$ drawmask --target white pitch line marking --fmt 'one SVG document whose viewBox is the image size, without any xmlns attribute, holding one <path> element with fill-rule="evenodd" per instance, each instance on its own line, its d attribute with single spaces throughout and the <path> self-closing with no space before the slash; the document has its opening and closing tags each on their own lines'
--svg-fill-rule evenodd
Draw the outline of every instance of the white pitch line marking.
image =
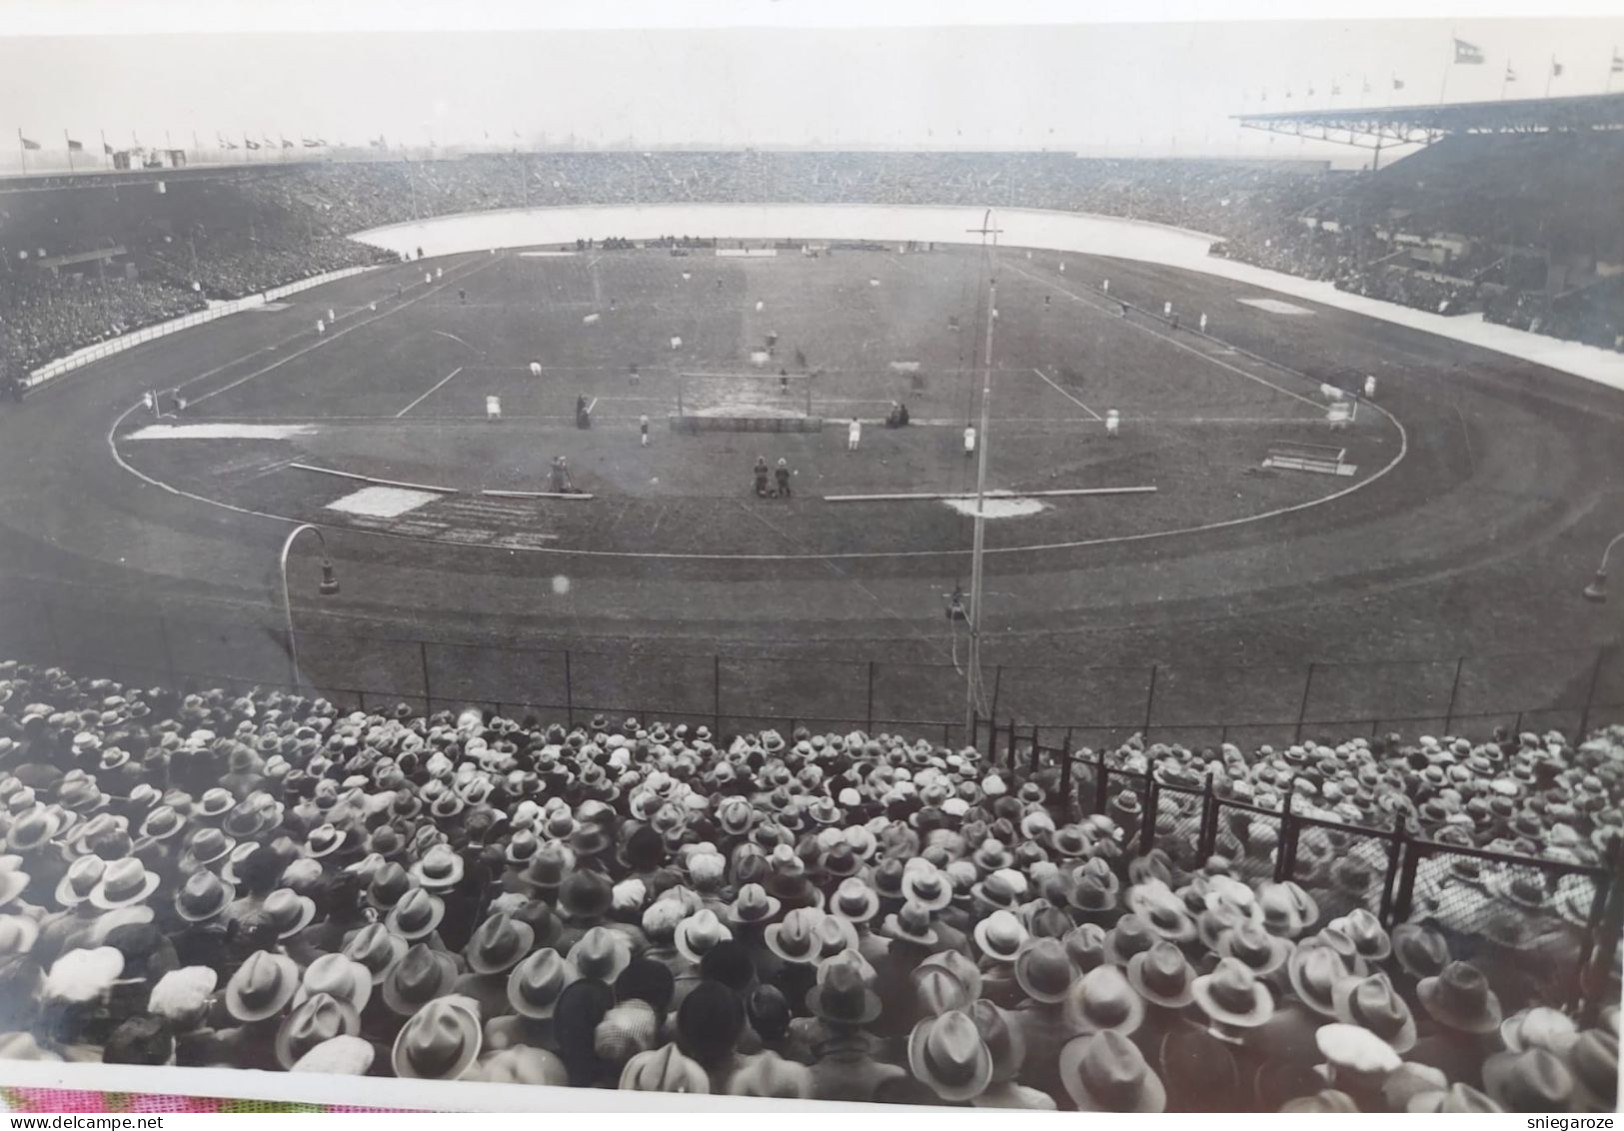
<svg viewBox="0 0 1624 1131">
<path fill-rule="evenodd" d="M 1219 367 L 1311 406 L 1321 413 L 1325 412 L 1325 405 L 1310 398 L 1301 395 L 1217 358 L 1209 353 L 1191 346 L 1139 322 L 1129 322 L 1133 327 L 1180 349 L 1202 358 Z M 1108 308 L 1063 287 L 1057 287 L 1060 293 L 1102 312 L 1107 312 Z M 1046 283 L 1050 282 L 1016 265 L 1011 265 L 1012 269 L 1036 281 Z"/>
<path fill-rule="evenodd" d="M 1080 400 L 1065 390 L 1045 374 L 1041 369 L 1034 367 L 1032 371 L 1056 391 L 1089 414 L 1096 421 L 1103 421 L 1102 417 Z"/>
<path fill-rule="evenodd" d="M 415 399 L 399 412 L 395 414 L 396 418 L 404 417 L 407 413 L 463 371 L 464 367 L 460 366 L 438 382 L 423 394 Z"/>
</svg>

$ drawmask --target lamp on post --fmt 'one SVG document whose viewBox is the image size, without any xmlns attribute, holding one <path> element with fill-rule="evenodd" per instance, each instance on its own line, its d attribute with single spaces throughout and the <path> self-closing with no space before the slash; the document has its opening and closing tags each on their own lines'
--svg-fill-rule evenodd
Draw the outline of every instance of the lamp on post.
<svg viewBox="0 0 1624 1131">
<path fill-rule="evenodd" d="M 288 573 L 288 565 L 291 549 L 296 539 L 307 531 L 315 534 L 321 546 L 322 557 L 321 566 L 322 578 L 317 591 L 323 596 L 331 596 L 341 592 L 333 564 L 329 556 L 322 531 L 315 525 L 306 523 L 295 527 L 286 538 L 280 552 L 279 567 L 285 611 L 289 660 L 290 686 L 296 691 L 302 682 L 298 664 L 297 649 Z"/>
<path fill-rule="evenodd" d="M 1605 603 L 1607 599 L 1607 580 L 1608 562 L 1613 549 L 1624 541 L 1624 531 L 1620 531 L 1606 546 L 1599 566 L 1592 581 L 1582 591 L 1584 598 L 1595 603 Z"/>
</svg>

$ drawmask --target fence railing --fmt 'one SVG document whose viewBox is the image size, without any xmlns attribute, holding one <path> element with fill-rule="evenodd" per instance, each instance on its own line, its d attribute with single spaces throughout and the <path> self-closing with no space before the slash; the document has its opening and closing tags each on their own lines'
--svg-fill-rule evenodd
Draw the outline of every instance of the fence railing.
<svg viewBox="0 0 1624 1131">
<path fill-rule="evenodd" d="M 374 269 L 368 266 L 358 266 L 319 274 L 240 299 L 218 303 L 204 310 L 149 326 L 85 348 L 32 370 L 24 382 L 30 388 L 36 387 L 56 377 L 153 340 L 271 302 L 295 293 Z"/>
<path fill-rule="evenodd" d="M 988 666 L 988 707 L 966 732 L 963 675 L 950 663 L 671 652 L 645 646 L 561 648 L 485 639 L 454 641 L 353 631 L 301 611 L 297 633 L 300 674 L 305 687 L 367 709 L 404 704 L 423 712 L 479 704 L 507 714 L 549 714 L 575 722 L 601 712 L 702 722 L 716 729 L 900 729 L 952 745 L 987 746 L 989 729 L 1015 721 L 1051 748 L 1115 747 L 1134 735 L 1196 747 L 1230 741 L 1245 748 L 1317 738 L 1336 740 L 1386 731 L 1488 734 L 1496 727 L 1575 734 L 1624 719 L 1624 650 L 1604 647 L 1506 655 L 1296 665 Z M 0 598 L 0 656 L 57 664 L 101 677 L 174 686 L 289 686 L 295 683 L 283 618 L 278 612 L 248 605 L 166 607 L 106 590 L 16 582 Z"/>
<path fill-rule="evenodd" d="M 1324 921 L 1363 906 L 1389 928 L 1404 922 L 1425 922 L 1446 934 L 1454 957 L 1469 959 L 1487 947 L 1513 951 L 1538 959 L 1523 964 L 1536 992 L 1544 1002 L 1579 1011 L 1589 1024 L 1609 998 L 1609 977 L 1624 923 L 1624 832 L 1610 840 L 1601 864 L 1582 864 L 1435 841 L 1404 817 L 1381 828 L 1333 821 L 1301 813 L 1288 789 L 1279 807 L 1264 807 L 1217 794 L 1211 776 L 1203 773 L 1199 783 L 1167 779 L 1154 768 L 1128 770 L 1110 753 L 1042 745 L 1038 728 L 991 727 L 986 752 L 1011 778 L 1011 787 L 1041 775 L 1052 803 L 1069 820 L 1096 813 L 1110 815 L 1122 826 L 1124 851 L 1140 856 L 1161 847 L 1182 867 L 1194 870 L 1218 852 L 1243 850 L 1232 866 L 1247 878 L 1298 882 L 1319 901 Z M 1248 859 L 1242 841 L 1254 823 L 1268 826 L 1274 834 L 1273 847 Z M 1353 860 L 1349 874 L 1365 877 L 1362 883 L 1343 883 L 1328 863 Z M 1304 837 L 1319 839 L 1321 851 L 1303 853 Z M 1132 796 L 1128 803 L 1112 805 L 1124 792 Z"/>
</svg>

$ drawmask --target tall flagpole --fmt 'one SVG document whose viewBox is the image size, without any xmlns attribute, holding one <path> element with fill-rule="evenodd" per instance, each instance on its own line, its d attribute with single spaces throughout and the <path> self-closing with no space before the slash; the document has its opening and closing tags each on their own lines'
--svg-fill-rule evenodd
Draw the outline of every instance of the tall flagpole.
<svg viewBox="0 0 1624 1131">
<path fill-rule="evenodd" d="M 974 525 L 970 603 L 968 612 L 969 640 L 966 685 L 966 730 L 968 745 L 976 743 L 975 725 L 981 688 L 980 653 L 983 601 L 985 513 L 984 508 L 988 462 L 993 340 L 996 311 L 996 238 L 1000 231 L 992 226 L 992 208 L 985 211 L 982 227 L 968 231 L 981 233 L 989 277 L 980 420 L 977 437 L 978 451 L 976 502 Z"/>
</svg>

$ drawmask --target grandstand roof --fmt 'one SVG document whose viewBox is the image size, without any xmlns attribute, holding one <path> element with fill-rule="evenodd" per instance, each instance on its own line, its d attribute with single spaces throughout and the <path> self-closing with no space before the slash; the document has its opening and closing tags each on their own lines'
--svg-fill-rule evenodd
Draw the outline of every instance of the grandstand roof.
<svg viewBox="0 0 1624 1131">
<path fill-rule="evenodd" d="M 1475 132 L 1501 133 L 1561 130 L 1624 129 L 1624 92 L 1596 95 L 1397 106 L 1273 112 L 1232 115 L 1243 127 L 1368 147 L 1395 144 L 1428 144 L 1448 134 Z"/>
</svg>

